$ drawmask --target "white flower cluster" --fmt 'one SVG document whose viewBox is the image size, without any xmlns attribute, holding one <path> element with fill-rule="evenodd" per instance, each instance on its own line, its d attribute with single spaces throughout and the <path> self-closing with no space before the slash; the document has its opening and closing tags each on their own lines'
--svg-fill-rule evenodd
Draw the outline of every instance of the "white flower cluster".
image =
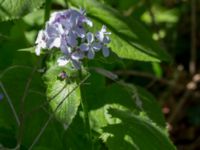
<svg viewBox="0 0 200 150">
<path fill-rule="evenodd" d="M 57 60 L 59 66 L 63 66 L 70 62 L 71 62 L 76 69 L 80 69 L 81 65 L 81 59 L 85 58 L 92 59 L 95 57 L 95 52 L 102 50 L 103 55 L 108 58 L 109 54 L 109 50 L 107 45 L 110 41 L 109 35 L 112 33 L 106 31 L 106 26 L 103 25 L 101 30 L 95 33 L 90 32 L 88 29 L 93 26 L 92 21 L 87 18 L 84 11 L 80 10 L 80 12 L 72 9 L 69 9 L 65 11 L 61 11 L 53 13 L 48 21 L 47 21 L 45 29 L 39 31 L 36 41 L 36 55 L 40 55 L 42 49 L 46 49 L 59 48 L 64 55 Z"/>
</svg>

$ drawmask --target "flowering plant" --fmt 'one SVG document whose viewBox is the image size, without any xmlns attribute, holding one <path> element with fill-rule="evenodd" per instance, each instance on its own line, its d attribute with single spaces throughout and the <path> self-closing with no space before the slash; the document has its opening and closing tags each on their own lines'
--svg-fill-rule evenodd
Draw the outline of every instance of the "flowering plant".
<svg viewBox="0 0 200 150">
<path fill-rule="evenodd" d="M 85 11 L 82 10 L 78 11 L 73 9 L 69 9 L 65 11 L 54 12 L 51 16 L 49 20 L 46 24 L 45 29 L 39 31 L 38 36 L 36 40 L 36 49 L 35 51 L 37 55 L 40 55 L 42 49 L 46 49 L 59 48 L 63 55 L 57 60 L 59 66 L 63 66 L 68 63 L 72 63 L 75 69 L 81 69 L 81 59 L 85 58 L 92 59 L 95 57 L 95 52 L 102 50 L 103 56 L 108 57 L 109 55 L 109 49 L 106 45 L 110 43 L 109 35 L 112 33 L 106 31 L 106 27 L 104 24 L 101 29 L 95 33 L 90 32 L 89 27 L 92 27 L 93 25 L 92 21 L 88 19 L 85 15 Z"/>
<path fill-rule="evenodd" d="M 116 9 L 106 4 L 106 0 L 101 1 L 93 0 L 58 0 L 54 1 L 48 0 L 2 0 L 0 8 L 0 92 L 0 149 L 26 149 L 30 150 L 35 149 L 61 150 L 98 149 L 114 150 L 123 149 L 134 149 L 149 150 L 153 149 L 164 150 L 176 150 L 168 137 L 165 121 L 160 108 L 154 98 L 148 91 L 141 87 L 150 82 L 136 77 L 132 78 L 132 75 L 126 75 L 126 70 L 132 72 L 133 69 L 137 69 L 146 70 L 147 61 L 152 62 L 159 62 L 163 60 L 168 60 L 168 56 L 151 38 L 151 36 L 141 24 L 131 16 L 129 20 Z M 66 9 L 66 5 L 69 9 L 62 11 L 56 11 L 50 15 L 51 10 L 59 8 Z M 137 63 L 127 63 L 122 59 L 127 59 L 141 61 Z M 107 58 L 105 59 L 97 59 L 99 55 Z M 36 57 L 46 52 L 45 57 Z M 86 11 L 75 9 L 80 7 L 85 9 Z M 153 68 L 158 69 L 157 63 Z M 62 1 L 66 4 L 61 6 Z M 4 21 L 9 20 L 15 19 L 15 21 Z M 38 33 L 38 26 L 41 30 Z M 34 56 L 29 54 L 34 52 Z M 27 48 L 27 45 L 32 46 Z"/>
</svg>

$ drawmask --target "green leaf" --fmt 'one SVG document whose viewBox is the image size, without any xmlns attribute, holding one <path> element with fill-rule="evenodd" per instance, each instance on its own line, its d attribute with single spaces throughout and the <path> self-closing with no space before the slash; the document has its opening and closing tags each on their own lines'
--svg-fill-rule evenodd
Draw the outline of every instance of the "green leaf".
<svg viewBox="0 0 200 150">
<path fill-rule="evenodd" d="M 48 83 L 47 94 L 47 98 L 48 96 L 50 100 L 51 99 L 50 105 L 53 111 L 55 111 L 61 102 L 62 104 L 55 113 L 55 116 L 60 120 L 69 125 L 72 121 L 77 112 L 80 102 L 81 99 L 80 94 L 80 90 L 78 87 L 75 91 L 74 89 L 78 86 L 76 83 L 71 83 L 69 84 L 64 81 L 56 81 L 49 84 Z"/>
<path fill-rule="evenodd" d="M 125 18 L 120 15 L 117 11 L 107 6 L 97 2 L 98 1 L 90 0 L 86 0 L 82 1 L 78 0 L 70 0 L 71 4 L 77 7 L 82 7 L 86 9 L 87 15 L 94 19 L 95 23 L 96 24 L 93 25 L 98 27 L 98 31 L 100 29 L 100 25 L 105 24 L 112 33 L 111 36 L 111 41 L 110 46 L 112 50 L 113 51 L 119 56 L 123 58 L 132 59 L 142 61 L 151 61 L 160 62 L 160 60 L 170 61 L 170 58 L 167 53 L 160 48 L 156 42 L 152 40 L 151 36 L 142 25 L 132 18 L 125 19 Z"/>
<path fill-rule="evenodd" d="M 19 117 L 22 116 L 18 114 L 24 114 L 23 123 L 23 133 L 22 138 L 21 149 L 29 149 L 30 146 L 39 134 L 41 130 L 51 115 L 51 111 L 49 111 L 49 106 L 46 101 L 45 88 L 41 77 L 41 73 L 36 71 L 33 76 L 32 81 L 28 89 L 26 98 L 24 104 L 24 109 L 25 110 L 21 109 L 22 100 L 21 100 L 25 90 L 26 85 L 28 80 L 30 80 L 30 75 L 34 67 L 34 66 L 30 64 L 36 64 L 38 63 L 36 59 L 32 59 L 33 56 L 28 53 L 19 52 L 17 53 L 24 54 L 20 57 L 15 57 L 13 62 L 13 66 L 10 66 L 1 72 L 0 73 L 0 80 L 3 84 L 6 92 L 9 96 L 16 111 Z M 13 114 L 11 109 L 7 101 L 7 98 L 4 93 L 4 98 L 0 104 L 0 142 L 4 147 L 3 149 L 9 148 L 10 149 L 16 147 L 17 143 L 17 139 L 19 134 L 19 126 L 17 126 L 16 121 Z M 64 144 L 62 136 L 65 131 L 62 124 L 53 118 L 43 132 L 37 142 L 32 148 L 35 149 L 44 147 L 49 150 L 53 150 L 57 149 L 61 150 L 66 148 L 63 147 Z M 24 61 L 26 65 L 17 65 L 20 60 Z M 2 89 L 0 87 L 0 93 L 3 93 Z M 29 63 L 27 63 L 27 59 Z"/>
<path fill-rule="evenodd" d="M 86 129 L 85 126 L 83 117 L 79 114 L 82 114 L 80 113 L 76 115 L 72 123 L 67 130 L 63 136 L 63 141 L 65 149 L 70 150 L 70 149 L 75 150 L 90 150 L 91 148 L 91 143 L 89 137 L 86 135 L 88 134 Z"/>
<path fill-rule="evenodd" d="M 0 0 L 0 21 L 10 20 L 12 19 L 16 19 L 21 17 L 27 14 L 28 13 L 33 11 L 41 6 L 44 2 L 44 0 Z"/>
<path fill-rule="evenodd" d="M 136 106 L 135 109 L 138 110 L 141 114 L 142 115 L 146 116 L 160 127 L 164 129 L 166 129 L 166 125 L 164 117 L 162 113 L 162 111 L 160 107 L 156 101 L 156 100 L 152 94 L 150 93 L 145 89 L 141 87 L 130 84 L 123 83 L 123 84 L 126 88 L 127 85 L 127 89 L 131 94 L 132 92 L 132 98 L 135 102 Z"/>
<path fill-rule="evenodd" d="M 91 82 L 90 86 L 85 86 L 83 90 L 85 90 L 84 93 L 90 92 L 90 94 L 85 94 L 88 101 L 89 107 L 91 110 L 91 117 L 94 123 L 93 123 L 96 129 L 105 125 L 106 123 L 104 122 L 106 115 L 104 110 L 106 105 L 109 104 L 117 104 L 131 111 L 136 113 L 139 116 L 145 116 L 147 117 L 160 127 L 166 130 L 166 125 L 165 120 L 160 107 L 153 96 L 148 91 L 141 87 L 130 84 L 129 84 L 122 82 L 115 83 L 108 86 L 103 88 L 102 87 L 98 87 L 95 85 L 99 85 L 97 81 L 93 83 L 94 80 L 91 80 L 95 74 L 92 74 L 92 75 L 91 79 L 87 82 Z M 96 95 L 102 95 L 101 97 L 97 97 Z M 95 102 L 94 104 L 94 100 L 95 98 Z M 98 116 L 100 117 L 95 117 Z"/>
<path fill-rule="evenodd" d="M 30 48 L 25 48 L 17 50 L 20 52 L 29 52 L 35 54 L 35 47 L 28 47 Z"/>
<path fill-rule="evenodd" d="M 77 81 L 71 81 L 71 77 L 73 73 L 73 70 L 68 68 L 71 68 L 69 67 L 59 67 L 56 62 L 49 62 L 48 64 L 48 68 L 49 68 L 45 74 L 44 78 L 45 78 L 46 83 L 47 87 L 47 96 L 50 102 L 50 105 L 57 119 L 63 122 L 67 125 L 70 125 L 77 112 L 78 108 L 80 104 L 81 97 L 79 85 L 75 82 Z M 66 71 L 68 77 L 66 80 L 62 80 L 58 78 L 58 76 L 63 70 Z"/>
<path fill-rule="evenodd" d="M 176 149 L 169 139 L 165 132 L 158 127 L 145 117 L 139 117 L 130 112 L 126 111 L 123 111 L 115 109 L 110 109 L 109 112 L 112 116 L 112 117 L 120 119 L 119 123 L 113 124 L 111 124 L 103 128 L 104 132 L 102 136 L 102 138 L 106 143 L 109 149 L 110 150 L 116 150 L 114 149 L 123 150 L 125 149 L 128 150 L 174 150 Z"/>
<path fill-rule="evenodd" d="M 44 93 L 44 86 L 41 77 L 38 73 L 35 73 L 33 78 L 25 100 L 23 115 L 24 113 L 23 130 L 23 136 L 21 148 L 28 149 L 30 146 L 49 117 L 49 113 L 47 113 L 48 108 L 45 104 L 46 97 Z M 12 104 L 18 114 L 20 114 L 22 110 L 20 105 L 22 96 L 24 94 L 24 90 L 28 79 L 32 71 L 32 67 L 22 66 L 13 66 L 8 69 L 1 74 L 0 77 L 1 82 L 4 84 L 4 87 L 12 102 Z M 17 141 L 17 134 L 20 132 L 13 115 L 11 109 L 8 104 L 6 97 L 2 101 L 0 107 L 0 142 L 3 146 L 8 148 L 12 148 L 16 147 Z M 50 122 L 48 126 L 42 135 L 37 144 L 43 146 L 48 147 L 46 148 L 50 150 L 57 149 L 61 149 L 62 145 L 59 138 L 60 136 L 59 134 L 63 129 L 62 125 L 58 132 L 54 132 L 54 127 L 58 128 L 59 123 L 55 121 Z M 31 59 L 27 55 L 24 59 Z M 38 107 L 42 105 L 44 107 Z"/>
<path fill-rule="evenodd" d="M 91 126 L 92 129 L 102 136 L 101 137 L 105 142 L 109 149 L 131 149 L 141 149 L 148 150 L 148 148 L 157 150 L 162 149 L 171 150 L 175 149 L 168 136 L 165 121 L 161 109 L 154 98 L 149 92 L 142 88 L 131 84 L 127 84 L 123 82 L 118 82 L 107 86 L 101 82 L 101 86 L 99 82 L 104 77 L 101 77 L 97 74 L 93 73 L 91 77 L 88 81 L 90 85 L 85 85 L 82 92 L 86 93 L 90 92 L 90 94 L 85 95 L 87 99 L 90 109 L 89 113 Z M 118 111 L 122 110 L 128 112 L 123 112 L 121 116 L 113 115 L 109 110 L 110 108 L 114 108 Z M 123 117 L 123 113 L 125 113 L 125 120 Z M 95 96 L 97 95 L 101 95 L 101 97 Z M 98 77 L 97 81 L 94 79 Z M 140 101 L 138 104 L 138 100 Z"/>
<path fill-rule="evenodd" d="M 5 147 L 10 148 L 14 148 L 17 142 L 16 138 L 15 137 L 14 131 L 11 129 L 4 128 L 0 127 L 0 142 L 2 146 L 3 145 Z M 1 149 L 1 146 L 0 147 Z"/>
</svg>

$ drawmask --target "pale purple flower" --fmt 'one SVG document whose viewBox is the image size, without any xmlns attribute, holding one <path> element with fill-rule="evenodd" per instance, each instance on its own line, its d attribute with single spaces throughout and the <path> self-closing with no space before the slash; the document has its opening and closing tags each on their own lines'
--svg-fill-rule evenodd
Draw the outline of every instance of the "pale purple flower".
<svg viewBox="0 0 200 150">
<path fill-rule="evenodd" d="M 60 57 L 57 61 L 59 66 L 64 66 L 69 63 L 71 62 L 76 69 L 80 69 L 81 68 L 81 64 L 80 59 L 83 59 L 84 57 L 84 53 L 82 51 L 78 50 L 74 52 L 73 52 L 67 56 L 68 55 Z"/>
<path fill-rule="evenodd" d="M 64 66 L 71 62 L 75 68 L 76 69 L 80 69 L 81 67 L 81 61 L 80 63 L 79 59 L 75 59 L 71 57 L 68 57 L 68 58 L 64 56 L 62 57 L 61 57 L 57 60 L 58 64 L 58 66 Z"/>
<path fill-rule="evenodd" d="M 103 25 L 100 31 L 99 30 L 96 34 L 97 39 L 101 42 L 105 44 L 108 44 L 110 41 L 110 39 L 108 35 L 112 34 L 110 33 L 112 32 L 108 32 L 106 31 L 106 27 L 107 26 Z"/>
<path fill-rule="evenodd" d="M 104 57 L 108 57 L 110 53 L 110 52 L 107 46 L 106 45 L 110 43 L 110 39 L 108 35 L 112 34 L 111 33 L 106 31 L 106 26 L 103 25 L 101 30 L 100 31 L 96 33 L 96 38 L 101 42 L 102 46 L 102 52 L 104 56 Z"/>
<path fill-rule="evenodd" d="M 48 24 L 47 23 L 46 28 L 45 32 L 46 30 L 47 42 L 46 40 L 47 44 L 47 47 L 50 48 L 50 49 L 55 47 L 58 48 L 60 47 L 61 43 L 62 34 L 66 33 L 65 32 L 61 24 L 55 23 L 57 24 Z"/>
<path fill-rule="evenodd" d="M 87 52 L 87 56 L 89 59 L 93 59 L 95 55 L 95 52 L 99 51 L 101 48 L 101 44 L 97 42 L 94 41 L 94 37 L 93 33 L 89 32 L 88 32 L 86 37 L 87 39 L 87 43 L 84 43 L 80 45 L 80 50 L 83 51 L 87 51 L 88 53 Z"/>
<path fill-rule="evenodd" d="M 107 45 L 110 41 L 109 34 L 112 34 L 106 31 L 106 26 L 103 26 L 101 30 L 94 35 L 94 34 L 89 31 L 89 27 L 93 26 L 93 22 L 86 17 L 85 11 L 81 10 L 80 11 L 69 9 L 65 11 L 53 12 L 46 24 L 45 29 L 40 31 L 36 40 L 36 55 L 40 55 L 42 49 L 46 49 L 50 50 L 54 48 L 59 48 L 62 53 L 61 57 L 57 60 L 58 66 L 64 66 L 71 62 L 75 69 L 81 69 L 81 61 L 86 55 L 88 59 L 92 59 L 95 57 L 95 53 L 101 50 L 105 57 L 109 56 L 109 50 Z"/>
<path fill-rule="evenodd" d="M 44 31 L 43 30 L 39 31 L 35 44 L 36 42 L 37 46 L 36 44 L 36 48 L 35 52 L 36 50 L 36 55 L 38 55 L 39 56 L 41 52 L 41 48 L 42 49 L 48 48 L 46 46 L 46 36 Z"/>
<path fill-rule="evenodd" d="M 65 34 L 63 34 L 61 40 L 60 50 L 64 53 L 63 54 L 68 56 L 68 54 L 69 56 L 72 51 L 72 49 L 68 44 L 67 39 L 67 35 Z"/>
<path fill-rule="evenodd" d="M 66 56 L 64 56 L 59 58 L 58 57 L 57 64 L 58 62 L 58 66 L 64 66 L 69 63 L 69 58 L 68 60 Z"/>
<path fill-rule="evenodd" d="M 67 42 L 69 45 L 70 46 L 74 48 L 77 47 L 78 41 L 77 40 L 77 36 L 74 32 L 70 31 L 68 34 L 67 38 Z"/>
<path fill-rule="evenodd" d="M 49 22 L 50 24 L 59 23 L 65 28 L 65 30 L 71 31 L 75 33 L 78 36 L 82 38 L 83 38 L 85 34 L 85 29 L 84 31 L 83 24 L 85 23 L 89 26 L 91 27 L 93 25 L 91 21 L 86 17 L 84 11 L 79 12 L 75 10 L 71 9 L 70 9 L 66 11 L 56 12 L 52 14 L 50 19 Z"/>
<path fill-rule="evenodd" d="M 76 69 L 80 69 L 81 67 L 81 63 L 80 59 L 83 59 L 84 58 L 84 54 L 81 52 L 76 52 L 72 53 L 72 54 L 70 59 L 72 63 L 75 68 Z"/>
<path fill-rule="evenodd" d="M 65 19 L 64 16 L 64 14 L 68 11 L 59 11 L 57 12 L 53 12 L 50 17 L 48 22 L 49 24 L 53 24 L 56 23 L 61 22 L 61 20 Z"/>
<path fill-rule="evenodd" d="M 103 55 L 104 57 L 108 57 L 110 54 L 110 52 L 107 46 L 103 45 L 102 50 Z"/>
</svg>

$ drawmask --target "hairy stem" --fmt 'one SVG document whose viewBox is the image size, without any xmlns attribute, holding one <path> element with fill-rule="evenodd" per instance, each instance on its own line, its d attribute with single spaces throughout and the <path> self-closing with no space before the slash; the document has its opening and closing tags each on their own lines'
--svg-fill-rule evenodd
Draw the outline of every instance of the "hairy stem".
<svg viewBox="0 0 200 150">
<path fill-rule="evenodd" d="M 12 111 L 18 126 L 20 126 L 20 121 L 15 109 L 11 99 L 10 98 L 5 89 L 2 82 L 0 82 L 0 86 L 4 93 L 8 102 L 10 107 Z"/>
<path fill-rule="evenodd" d="M 89 139 L 91 143 L 91 149 L 93 150 L 94 148 L 93 144 L 92 135 L 90 124 L 89 118 L 88 105 L 83 92 L 81 94 L 81 106 L 83 110 L 84 114 L 84 121 L 86 130 L 88 133 Z M 82 76 L 82 72 L 80 69 L 79 73 L 80 79 L 84 78 Z"/>
<path fill-rule="evenodd" d="M 51 8 L 52 0 L 46 0 L 45 6 L 45 10 L 44 23 L 48 20 L 50 16 L 50 12 Z"/>
<path fill-rule="evenodd" d="M 19 128 L 18 143 L 17 145 L 20 149 L 20 147 L 22 140 L 23 136 L 24 124 L 24 114 L 25 116 L 24 108 L 25 100 L 28 94 L 29 90 L 33 77 L 33 76 L 35 73 L 39 64 L 40 64 L 41 60 L 40 58 L 35 66 L 32 71 L 26 83 L 25 89 L 20 103 L 21 107 L 20 105 L 20 112 L 21 110 L 20 115 L 20 124 Z"/>
</svg>

